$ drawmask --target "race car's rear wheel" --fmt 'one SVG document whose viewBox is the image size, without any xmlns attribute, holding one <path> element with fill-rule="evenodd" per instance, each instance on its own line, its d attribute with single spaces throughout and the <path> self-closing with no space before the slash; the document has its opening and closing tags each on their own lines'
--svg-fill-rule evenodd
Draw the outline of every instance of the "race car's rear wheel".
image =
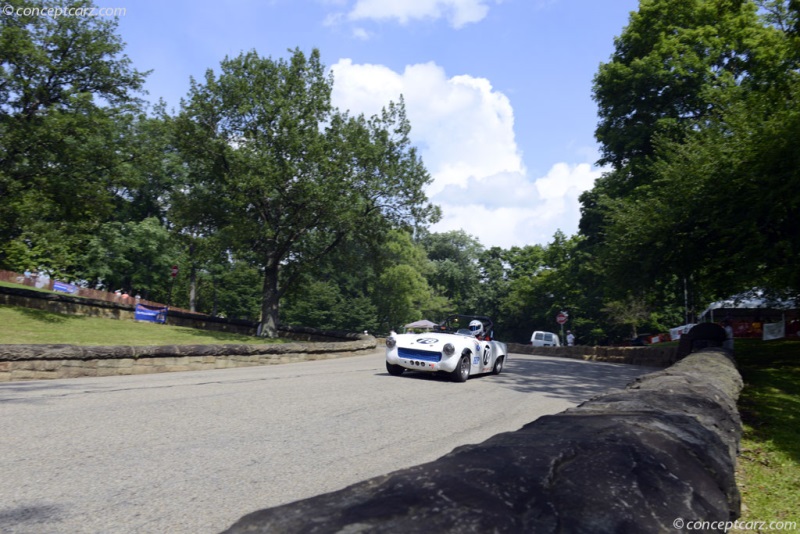
<svg viewBox="0 0 800 534">
<path fill-rule="evenodd" d="M 504 357 L 500 356 L 495 362 L 492 372 L 495 376 L 501 373 L 503 367 L 504 361 Z"/>
<path fill-rule="evenodd" d="M 451 374 L 452 379 L 457 382 L 464 382 L 468 379 L 470 371 L 470 355 L 466 353 L 462 355 L 462 356 L 457 366 Z"/>
<path fill-rule="evenodd" d="M 393 376 L 398 376 L 402 375 L 405 369 L 402 366 L 393 364 L 386 362 L 386 367 L 389 374 Z"/>
</svg>

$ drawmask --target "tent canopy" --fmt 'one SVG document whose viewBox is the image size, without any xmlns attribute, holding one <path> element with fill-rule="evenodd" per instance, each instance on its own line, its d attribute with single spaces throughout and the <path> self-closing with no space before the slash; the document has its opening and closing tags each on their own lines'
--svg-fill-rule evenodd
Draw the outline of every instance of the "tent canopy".
<svg viewBox="0 0 800 534">
<path fill-rule="evenodd" d="M 424 319 L 404 325 L 405 329 L 431 329 L 437 325 L 437 323 Z"/>
<path fill-rule="evenodd" d="M 712 303 L 701 314 L 701 320 L 707 315 L 714 316 L 714 310 L 791 310 L 797 308 L 797 303 L 792 299 L 769 298 L 760 290 L 756 289 L 733 296 L 727 299 Z"/>
</svg>

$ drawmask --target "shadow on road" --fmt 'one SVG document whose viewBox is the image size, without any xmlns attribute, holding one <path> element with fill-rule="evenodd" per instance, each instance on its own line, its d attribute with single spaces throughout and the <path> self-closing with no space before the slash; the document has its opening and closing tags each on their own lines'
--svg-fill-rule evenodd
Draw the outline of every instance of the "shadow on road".
<svg viewBox="0 0 800 534">
<path fill-rule="evenodd" d="M 500 375 L 487 374 L 470 377 L 469 381 L 484 380 L 495 381 L 513 390 L 525 393 L 540 393 L 552 398 L 561 399 L 576 403 L 582 402 L 615 388 L 623 388 L 639 376 L 661 370 L 657 368 L 597 362 L 589 362 L 566 359 L 511 356 Z M 407 371 L 400 378 L 426 381 L 452 383 L 450 377 L 443 373 L 438 374 L 421 372 Z M 398 379 L 384 372 L 377 375 Z"/>
<path fill-rule="evenodd" d="M 656 368 L 629 365 L 579 361 L 566 359 L 526 359 L 512 358 L 507 363 L 503 373 L 492 378 L 515 390 L 530 393 L 542 393 L 548 396 L 576 402 L 581 402 L 615 388 L 623 388 L 637 377 L 660 370 Z"/>
</svg>

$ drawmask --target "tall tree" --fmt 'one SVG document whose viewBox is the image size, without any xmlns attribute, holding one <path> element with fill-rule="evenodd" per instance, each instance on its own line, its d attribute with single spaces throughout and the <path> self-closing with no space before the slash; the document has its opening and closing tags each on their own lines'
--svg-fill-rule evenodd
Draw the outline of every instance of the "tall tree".
<svg viewBox="0 0 800 534">
<path fill-rule="evenodd" d="M 0 265 L 11 268 L 50 267 L 54 272 L 74 264 L 74 251 L 82 246 L 98 222 L 106 220 L 113 211 L 118 167 L 126 157 L 124 127 L 130 111 L 138 105 L 136 94 L 142 87 L 145 74 L 134 70 L 123 53 L 123 44 L 116 32 L 117 20 L 92 17 L 53 17 L 16 15 L 0 16 L 0 244 Z M 34 4 L 44 9 L 63 6 L 61 1 L 43 0 Z M 31 2 L 9 0 L 7 8 L 31 7 Z M 90 7 L 91 2 L 74 2 L 75 7 Z"/>
<path fill-rule="evenodd" d="M 602 154 L 599 163 L 611 167 L 596 183 L 594 188 L 581 196 L 582 207 L 581 232 L 589 238 L 588 246 L 603 242 L 606 216 L 604 198 L 616 199 L 626 197 L 638 188 L 653 181 L 652 161 L 657 137 L 678 141 L 713 115 L 722 95 L 749 81 L 748 74 L 764 69 L 763 57 L 753 54 L 753 43 L 774 42 L 771 31 L 759 21 L 756 4 L 749 0 L 641 0 L 638 11 L 631 14 L 629 22 L 615 42 L 615 50 L 609 62 L 601 64 L 594 79 L 593 96 L 598 105 L 599 122 L 596 131 Z"/>
<path fill-rule="evenodd" d="M 687 78 L 697 80 L 693 99 L 692 114 L 674 102 L 669 105 L 675 118 L 663 117 L 659 121 L 684 121 L 685 126 L 680 136 L 658 127 L 647 128 L 646 178 L 612 194 L 608 181 L 600 186 L 597 206 L 603 211 L 606 224 L 603 256 L 613 286 L 633 289 L 673 287 L 676 298 L 682 300 L 685 287 L 691 295 L 704 294 L 707 300 L 759 284 L 782 289 L 800 287 L 796 260 L 798 253 L 797 230 L 797 159 L 788 139 L 796 135 L 798 107 L 798 44 L 796 32 L 797 2 L 766 1 L 763 21 L 756 14 L 756 5 L 751 2 L 719 2 L 708 0 L 689 3 L 691 27 L 678 26 L 672 34 L 651 34 L 650 56 L 681 44 L 683 49 L 693 51 L 662 65 L 656 61 L 652 88 L 627 86 L 636 97 L 628 107 L 618 106 L 618 113 L 633 117 L 638 105 L 681 86 Z M 667 15 L 641 9 L 637 22 L 652 18 L 649 28 L 672 24 Z M 636 157 L 608 144 L 606 149 L 620 156 L 619 167 Z M 599 74 L 596 82 L 609 92 L 620 82 Z M 722 22 L 714 26 L 707 16 L 718 12 Z M 688 62 L 686 57 L 710 60 Z M 638 32 L 627 39 L 641 38 Z M 626 136 L 620 128 L 615 135 Z"/>
<path fill-rule="evenodd" d="M 601 117 L 596 134 L 602 149 L 602 162 L 611 168 L 582 198 L 581 234 L 588 237 L 580 249 L 596 263 L 593 271 L 604 279 L 606 305 L 624 300 L 629 293 L 644 296 L 659 309 L 675 310 L 685 305 L 685 292 L 692 298 L 707 299 L 732 288 L 732 281 L 744 282 L 744 268 L 733 274 L 731 265 L 717 257 L 725 250 L 725 258 L 742 257 L 734 246 L 731 231 L 722 231 L 721 221 L 733 222 L 723 213 L 748 213 L 760 201 L 744 186 L 737 195 L 733 184 L 745 184 L 729 172 L 739 172 L 748 152 L 734 134 L 740 125 L 760 123 L 773 105 L 782 110 L 790 101 L 791 72 L 797 70 L 797 43 L 791 36 L 796 24 L 797 2 L 734 0 L 641 0 L 638 12 L 632 14 L 629 24 L 615 41 L 615 51 L 610 61 L 601 66 L 595 78 L 594 93 Z M 732 112 L 733 108 L 750 109 L 750 116 L 742 122 L 742 111 Z M 740 236 L 749 234 L 744 224 L 734 224 Z M 757 257 L 755 239 L 747 251 Z M 737 205 L 739 201 L 751 204 L 747 209 Z M 749 165 L 749 176 L 759 165 Z"/>
<path fill-rule="evenodd" d="M 189 187 L 203 198 L 214 198 L 213 225 L 238 257 L 248 259 L 264 273 L 261 313 L 262 335 L 276 336 L 280 298 L 307 269 L 349 236 L 366 234 L 387 226 L 424 224 L 436 217 L 438 211 L 428 204 L 422 188 L 432 180 L 409 142 L 409 125 L 403 105 L 390 103 L 377 117 L 352 117 L 330 107 L 332 80 L 326 73 L 317 49 L 308 56 L 295 49 L 288 60 L 259 57 L 254 51 L 223 60 L 219 76 L 209 69 L 203 84 L 192 80 L 190 92 L 178 119 L 181 145 L 190 168 L 191 180 Z"/>
</svg>

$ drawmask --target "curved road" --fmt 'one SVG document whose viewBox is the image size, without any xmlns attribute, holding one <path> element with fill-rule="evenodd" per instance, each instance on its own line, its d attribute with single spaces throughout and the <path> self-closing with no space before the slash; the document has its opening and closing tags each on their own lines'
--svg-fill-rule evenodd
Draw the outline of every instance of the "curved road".
<svg viewBox="0 0 800 534">
<path fill-rule="evenodd" d="M 248 512 L 339 489 L 371 477 L 436 459 L 459 445 L 480 442 L 499 432 L 515 430 L 542 415 L 560 412 L 611 388 L 624 387 L 631 379 L 654 369 L 514 354 L 501 375 L 472 378 L 462 385 L 427 375 L 408 373 L 398 378 L 387 375 L 381 349 L 371 355 L 274 366 L 136 376 L 0 383 L 0 531 L 7 533 L 219 533 Z"/>
</svg>

